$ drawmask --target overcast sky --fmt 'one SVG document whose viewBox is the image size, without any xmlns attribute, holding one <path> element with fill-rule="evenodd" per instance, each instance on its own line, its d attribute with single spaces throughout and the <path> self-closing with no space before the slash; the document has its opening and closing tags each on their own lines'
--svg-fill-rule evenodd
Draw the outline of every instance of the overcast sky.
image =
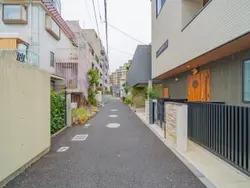
<svg viewBox="0 0 250 188">
<path fill-rule="evenodd" d="M 108 10 L 108 23 L 114 26 L 137 39 L 147 44 L 151 42 L 151 7 L 151 0 L 107 0 Z M 136 47 L 140 43 L 129 38 L 111 27 L 108 28 L 109 42 L 109 54 L 110 72 L 112 72 L 133 57 Z M 83 28 L 93 28 L 97 31 L 92 0 L 61 0 L 62 6 L 62 15 L 65 20 L 78 20 Z M 104 13 L 104 0 L 94 0 L 96 9 L 98 26 L 99 24 L 100 36 L 105 46 L 106 44 L 105 34 Z M 126 53 L 119 52 L 118 50 L 125 52 Z"/>
</svg>

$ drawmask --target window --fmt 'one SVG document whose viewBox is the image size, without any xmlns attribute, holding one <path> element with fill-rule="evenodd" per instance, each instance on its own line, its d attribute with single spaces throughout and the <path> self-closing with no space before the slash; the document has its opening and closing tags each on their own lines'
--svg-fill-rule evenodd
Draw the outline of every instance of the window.
<svg viewBox="0 0 250 188">
<path fill-rule="evenodd" d="M 45 26 L 47 31 L 52 35 L 55 39 L 60 40 L 60 28 L 57 24 L 53 19 L 51 16 L 47 15 L 46 16 L 46 26 Z"/>
<path fill-rule="evenodd" d="M 50 52 L 50 66 L 53 67 L 54 67 L 55 60 L 54 57 L 54 53 L 52 52 Z"/>
<path fill-rule="evenodd" d="M 243 88 L 243 101 L 246 102 L 250 102 L 250 60 L 246 60 L 245 62 L 244 60 L 243 69 L 243 85 L 244 83 Z"/>
<path fill-rule="evenodd" d="M 199 15 L 202 11 L 212 0 L 183 0 L 182 3 L 181 11 L 182 21 L 182 31 Z"/>
<path fill-rule="evenodd" d="M 60 14 L 61 12 L 61 4 L 60 0 L 51 0 L 53 5 Z"/>
<path fill-rule="evenodd" d="M 156 0 L 156 12 L 157 16 L 158 16 L 166 0 Z"/>
<path fill-rule="evenodd" d="M 19 5 L 21 4 L 15 5 L 14 4 L 12 5 L 4 4 L 3 7 L 3 14 L 2 18 L 4 23 L 9 24 L 27 24 L 28 16 L 27 11 L 27 7 L 24 5 Z"/>
</svg>

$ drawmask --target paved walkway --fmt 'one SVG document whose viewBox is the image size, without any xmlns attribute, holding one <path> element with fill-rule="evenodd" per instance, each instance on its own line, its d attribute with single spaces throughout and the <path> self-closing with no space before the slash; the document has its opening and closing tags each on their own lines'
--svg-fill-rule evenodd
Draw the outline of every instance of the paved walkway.
<svg viewBox="0 0 250 188">
<path fill-rule="evenodd" d="M 96 117 L 88 122 L 91 126 L 87 128 L 80 126 L 68 129 L 56 137 L 52 139 L 52 149 L 48 154 L 7 185 L 8 188 L 203 188 L 205 187 L 179 159 L 149 130 L 127 106 L 117 100 L 111 100 L 103 107 Z M 70 140 L 77 134 L 88 134 L 87 140 L 83 141 L 74 142 Z M 109 123 L 119 123 L 120 127 L 111 129 L 105 126 Z M 56 151 L 62 146 L 66 146 L 71 147 L 66 151 L 60 153 Z M 115 118 L 109 117 L 109 115 L 119 115 Z M 118 109 L 112 113 L 111 109 Z"/>
</svg>

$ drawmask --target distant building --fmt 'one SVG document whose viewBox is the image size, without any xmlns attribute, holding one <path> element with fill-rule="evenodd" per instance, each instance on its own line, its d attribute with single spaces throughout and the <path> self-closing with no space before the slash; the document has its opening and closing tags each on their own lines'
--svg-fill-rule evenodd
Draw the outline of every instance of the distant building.
<svg viewBox="0 0 250 188">
<path fill-rule="evenodd" d="M 97 35 L 96 31 L 93 29 L 84 29 L 84 34 L 87 40 L 90 47 L 90 49 L 89 49 L 92 55 L 92 68 L 96 69 L 99 71 L 100 75 L 99 85 L 97 86 L 104 88 L 102 89 L 107 90 L 108 88 L 108 75 L 109 67 L 108 58 L 104 48 L 101 40 Z"/>
<path fill-rule="evenodd" d="M 119 93 L 119 97 L 122 97 L 126 95 L 124 90 L 123 85 L 126 84 L 127 78 L 127 67 L 130 63 L 130 61 L 128 61 L 128 62 L 124 64 L 125 65 L 118 67 L 120 68 L 115 71 L 116 72 L 111 73 L 111 75 L 109 75 L 109 83 L 110 87 L 112 87 L 116 94 Z"/>
</svg>

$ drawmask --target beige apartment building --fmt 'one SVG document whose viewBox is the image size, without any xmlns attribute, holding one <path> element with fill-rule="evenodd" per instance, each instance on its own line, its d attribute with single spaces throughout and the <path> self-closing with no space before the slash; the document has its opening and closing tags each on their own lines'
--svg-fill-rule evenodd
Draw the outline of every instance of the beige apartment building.
<svg viewBox="0 0 250 188">
<path fill-rule="evenodd" d="M 128 62 L 126 63 L 122 66 L 118 67 L 120 68 L 115 71 L 116 72 L 111 73 L 111 75 L 109 75 L 109 86 L 112 87 L 113 93 L 114 94 L 117 96 L 119 96 L 124 95 L 124 91 L 123 84 L 126 83 L 127 77 L 127 66 L 128 66 L 130 62 Z"/>
<path fill-rule="evenodd" d="M 168 91 L 168 95 L 172 98 L 185 98 L 191 101 L 217 101 L 237 105 L 246 105 L 250 100 L 250 0 L 152 0 L 152 79 L 162 80 L 164 86 Z"/>
</svg>

